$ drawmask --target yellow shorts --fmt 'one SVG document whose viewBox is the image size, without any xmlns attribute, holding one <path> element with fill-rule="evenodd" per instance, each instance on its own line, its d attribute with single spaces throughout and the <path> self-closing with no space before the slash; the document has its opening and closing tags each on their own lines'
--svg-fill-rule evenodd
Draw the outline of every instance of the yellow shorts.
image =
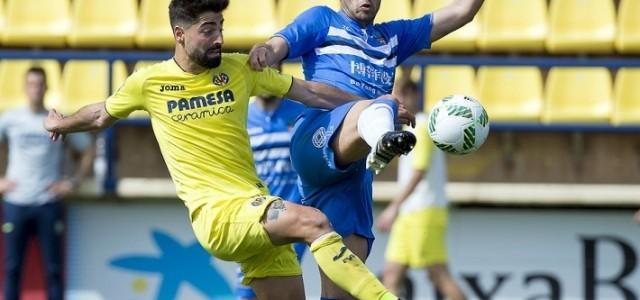
<svg viewBox="0 0 640 300">
<path fill-rule="evenodd" d="M 388 261 L 406 265 L 413 268 L 421 268 L 441 263 L 447 263 L 446 233 L 448 218 L 447 208 L 427 208 L 419 211 L 407 213 L 401 213 L 397 218 L 391 230 L 390 236 L 387 247 L 385 257 Z"/>
<path fill-rule="evenodd" d="M 272 196 L 256 196 L 258 197 L 219 201 L 205 205 L 193 216 L 192 225 L 197 239 L 206 250 L 216 257 L 223 260 L 238 262 L 245 275 L 242 284 L 248 285 L 253 278 L 302 275 L 302 272 L 292 245 L 274 246 L 260 221 L 270 203 L 281 198 Z"/>
</svg>

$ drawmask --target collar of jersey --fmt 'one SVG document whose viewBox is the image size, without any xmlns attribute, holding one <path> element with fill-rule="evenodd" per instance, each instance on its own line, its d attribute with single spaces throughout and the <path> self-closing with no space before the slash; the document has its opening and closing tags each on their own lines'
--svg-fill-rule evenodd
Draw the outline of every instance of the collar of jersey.
<svg viewBox="0 0 640 300">
<path fill-rule="evenodd" d="M 178 64 L 174 58 L 171 58 L 170 61 L 172 68 L 173 69 L 178 73 L 185 76 L 197 77 L 209 74 L 212 69 L 207 69 L 204 71 L 198 74 L 195 74 L 184 71 Z"/>
</svg>

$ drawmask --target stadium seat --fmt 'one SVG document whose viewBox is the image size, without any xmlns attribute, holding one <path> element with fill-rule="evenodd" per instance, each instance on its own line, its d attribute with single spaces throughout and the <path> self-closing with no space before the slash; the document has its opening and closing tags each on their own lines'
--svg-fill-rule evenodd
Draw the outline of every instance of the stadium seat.
<svg viewBox="0 0 640 300">
<path fill-rule="evenodd" d="M 299 63 L 283 63 L 282 66 L 282 73 L 287 74 L 289 74 L 296 78 L 300 79 L 304 79 L 303 69 L 301 64 Z"/>
<path fill-rule="evenodd" d="M 375 19 L 375 23 L 381 23 L 401 19 L 409 19 L 412 17 L 411 10 L 411 1 L 407 0 L 394 0 L 392 1 L 381 1 L 381 6 L 377 14 Z"/>
<path fill-rule="evenodd" d="M 5 16 L 4 5 L 4 1 L 0 1 L 0 37 L 3 35 L 5 26 Z"/>
<path fill-rule="evenodd" d="M 303 1 L 297 0 L 279 0 L 277 3 L 277 30 L 279 30 L 286 26 L 302 12 L 312 7 L 321 5 L 330 7 L 335 10 L 338 10 L 340 6 L 339 0 L 307 0 Z"/>
<path fill-rule="evenodd" d="M 625 54 L 640 54 L 640 0 L 621 0 L 619 5 L 618 16 L 618 29 L 615 44 L 618 51 Z"/>
<path fill-rule="evenodd" d="M 75 47 L 108 47 L 129 48 L 133 46 L 133 37 L 137 27 L 137 0 L 73 0 L 72 5 L 72 24 L 67 41 L 70 46 Z"/>
<path fill-rule="evenodd" d="M 69 0 L 48 0 L 44 2 L 41 0 L 8 0 L 6 8 L 6 24 L 2 39 L 4 44 L 10 46 L 43 47 L 41 46 L 54 47 L 63 47 L 69 30 Z"/>
<path fill-rule="evenodd" d="M 582 68 L 576 67 L 554 67 L 549 71 L 546 83 L 545 100 L 545 104 L 543 110 L 543 121 L 547 123 L 590 123 L 607 122 L 610 120 L 612 101 L 612 80 L 608 69 L 603 67 L 586 67 Z"/>
<path fill-rule="evenodd" d="M 450 66 L 430 66 L 425 68 L 425 77 L 423 81 L 425 105 L 425 110 L 429 111 L 434 104 L 446 96 L 456 94 L 462 94 L 474 97 L 477 97 L 475 82 L 475 74 L 474 70 L 471 66 L 461 65 L 452 65 Z"/>
<path fill-rule="evenodd" d="M 63 69 L 62 78 L 63 82 L 61 102 L 58 107 L 61 112 L 66 114 L 71 113 L 86 105 L 106 100 L 110 93 L 108 91 L 108 65 L 107 61 L 99 60 L 85 60 L 83 61 L 73 60 L 67 62 Z M 115 91 L 124 81 L 127 75 L 126 66 L 122 61 L 117 61 L 113 63 L 112 90 Z"/>
<path fill-rule="evenodd" d="M 546 0 L 491 0 L 484 3 L 482 9 L 481 29 L 478 39 L 478 46 L 481 50 L 488 51 L 511 52 L 539 52 L 544 50 L 544 44 L 547 32 L 547 5 Z"/>
<path fill-rule="evenodd" d="M 549 32 L 546 43 L 547 49 L 552 53 L 558 54 L 575 53 L 610 53 L 613 49 L 613 43 L 615 36 L 615 12 L 613 0 L 552 0 L 550 6 L 550 23 Z"/>
<path fill-rule="evenodd" d="M 478 69 L 477 78 L 479 99 L 483 104 L 492 121 L 519 122 L 530 122 L 532 121 L 539 122 L 542 113 L 543 95 L 542 76 L 539 68 L 535 67 L 482 67 Z"/>
<path fill-rule="evenodd" d="M 614 87 L 614 109 L 612 119 L 613 124 L 640 124 L 640 68 L 622 68 L 618 70 Z"/>
<path fill-rule="evenodd" d="M 275 2 L 272 0 L 245 0 L 243 1 L 230 1 L 229 5 L 225 13 L 225 26 L 224 37 L 226 49 L 250 49 L 254 44 L 265 41 L 276 32 Z"/>
<path fill-rule="evenodd" d="M 173 48 L 174 42 L 173 32 L 169 21 L 168 10 L 170 0 L 141 0 L 140 4 L 139 23 L 135 38 L 136 43 L 139 47 L 148 48 Z"/>
<path fill-rule="evenodd" d="M 25 92 L 25 76 L 28 69 L 33 66 L 39 66 L 43 68 L 47 76 L 47 83 L 48 89 L 45 95 L 45 106 L 49 107 L 60 100 L 60 65 L 58 61 L 54 60 L 2 60 L 0 64 L 0 111 L 26 103 L 27 99 Z"/>
<path fill-rule="evenodd" d="M 461 28 L 432 44 L 432 50 L 443 52 L 473 52 L 476 48 L 476 43 L 480 27 L 479 23 L 480 13 L 472 21 Z M 422 16 L 427 13 L 432 12 L 448 4 L 452 0 L 416 0 L 414 6 L 413 14 L 414 18 Z"/>
</svg>

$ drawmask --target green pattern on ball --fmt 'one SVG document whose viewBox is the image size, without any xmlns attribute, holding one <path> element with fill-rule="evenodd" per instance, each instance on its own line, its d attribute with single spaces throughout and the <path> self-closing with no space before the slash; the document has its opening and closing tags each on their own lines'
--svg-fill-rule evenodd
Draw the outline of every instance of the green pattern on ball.
<svg viewBox="0 0 640 300">
<path fill-rule="evenodd" d="M 449 105 L 451 106 L 447 106 L 448 114 L 448 115 L 452 116 L 456 116 L 468 118 L 472 118 L 472 112 L 470 108 L 464 106 L 454 105 Z"/>
<path fill-rule="evenodd" d="M 436 108 L 434 108 L 430 116 L 429 124 L 429 128 L 430 132 L 435 132 L 435 125 L 439 109 L 437 106 Z"/>
<path fill-rule="evenodd" d="M 434 141 L 434 144 L 440 149 L 446 152 L 453 153 L 457 153 L 456 149 L 451 145 L 442 144 Z"/>
<path fill-rule="evenodd" d="M 489 118 L 487 113 L 485 109 L 483 108 L 481 113 L 478 119 L 478 121 L 483 127 L 487 125 L 489 121 Z"/>
<path fill-rule="evenodd" d="M 463 150 L 466 151 L 474 147 L 475 141 L 475 125 L 471 125 L 464 130 L 464 137 Z"/>
</svg>

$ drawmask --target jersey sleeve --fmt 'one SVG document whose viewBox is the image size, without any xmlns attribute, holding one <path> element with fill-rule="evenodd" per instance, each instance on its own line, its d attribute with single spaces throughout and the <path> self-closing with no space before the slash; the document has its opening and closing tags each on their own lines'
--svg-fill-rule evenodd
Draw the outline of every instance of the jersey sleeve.
<svg viewBox="0 0 640 300">
<path fill-rule="evenodd" d="M 399 64 L 409 57 L 423 49 L 427 49 L 431 47 L 431 42 L 430 38 L 432 29 L 432 14 L 427 14 L 420 18 L 409 20 L 397 20 L 385 23 L 382 24 L 390 36 L 394 35 L 398 35 L 398 48 L 397 63 Z"/>
<path fill-rule="evenodd" d="M 297 58 L 312 50 L 321 44 L 324 40 L 329 29 L 329 23 L 331 14 L 335 13 L 329 7 L 323 6 L 316 6 L 305 11 L 295 18 L 293 22 L 288 25 L 283 29 L 275 34 L 274 36 L 282 37 L 288 44 L 288 54 L 287 58 Z"/>
<path fill-rule="evenodd" d="M 132 112 L 136 110 L 143 110 L 145 109 L 143 85 L 144 83 L 144 71 L 138 71 L 128 77 L 121 87 L 111 96 L 105 102 L 106 110 L 112 117 L 121 118 L 125 118 Z"/>
<path fill-rule="evenodd" d="M 293 77 L 287 74 L 283 74 L 276 70 L 271 68 L 265 68 L 262 72 L 250 70 L 254 77 L 254 84 L 253 89 L 251 93 L 252 96 L 259 95 L 269 95 L 281 97 L 288 93 L 290 88 L 292 84 Z"/>
<path fill-rule="evenodd" d="M 427 128 L 427 122 L 419 122 L 416 127 L 415 134 L 417 138 L 416 145 L 412 152 L 412 168 L 416 170 L 426 170 L 429 166 L 433 149 L 433 144 L 429 136 Z"/>
</svg>

